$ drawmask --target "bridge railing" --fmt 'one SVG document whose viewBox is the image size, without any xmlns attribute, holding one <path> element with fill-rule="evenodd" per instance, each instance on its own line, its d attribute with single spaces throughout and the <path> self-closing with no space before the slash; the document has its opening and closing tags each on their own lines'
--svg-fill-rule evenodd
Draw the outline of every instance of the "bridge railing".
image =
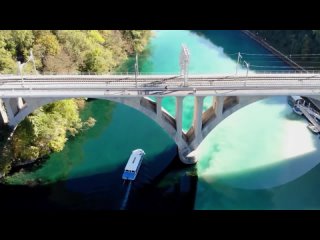
<svg viewBox="0 0 320 240">
<path fill-rule="evenodd" d="M 68 75 L 91 76 L 100 76 L 105 75 L 109 76 L 118 75 L 126 76 L 127 75 L 134 76 L 136 72 L 107 72 L 103 73 L 85 72 L 71 72 L 63 73 L 47 72 L 43 72 L 37 75 L 50 75 L 54 76 L 59 75 Z M 304 70 L 255 70 L 250 72 L 249 71 L 248 76 L 255 74 L 311 74 L 320 74 L 320 71 L 316 70 L 302 71 Z M 246 72 L 238 72 L 238 74 L 237 75 L 233 72 L 225 72 L 221 73 L 213 72 L 212 73 L 208 72 L 203 73 L 199 72 L 189 72 L 189 76 L 202 75 L 219 75 L 240 76 L 246 76 Z M 177 76 L 184 76 L 177 72 L 141 72 L 136 75 L 138 76 L 155 75 L 170 76 L 174 75 Z M 19 74 L 1 74 L 0 72 L 0 76 L 22 76 Z M 23 77 L 32 76 L 36 75 L 33 73 L 25 73 L 24 72 Z"/>
<path fill-rule="evenodd" d="M 264 74 L 300 74 L 298 73 L 303 74 L 319 74 L 320 72 L 319 70 L 311 70 L 307 71 L 299 70 L 254 70 L 255 73 Z"/>
<path fill-rule="evenodd" d="M 105 72 L 101 73 L 87 72 L 68 72 L 64 73 L 58 72 L 60 73 L 50 72 L 42 72 L 37 74 L 31 73 L 24 73 L 23 76 L 45 75 L 53 75 L 51 76 L 58 75 L 80 75 L 78 76 L 86 75 L 91 76 L 110 75 L 110 76 L 117 75 L 124 75 L 122 76 L 129 75 L 135 75 L 135 72 Z M 142 73 L 138 73 L 137 76 L 150 75 L 180 75 L 180 72 L 140 72 Z M 21 75 L 16 73 L 8 74 L 1 74 L 0 72 L 0 76 L 21 76 Z"/>
<path fill-rule="evenodd" d="M 101 73 L 87 72 L 80 72 L 62 73 L 44 72 L 40 74 L 43 75 L 88 75 L 92 76 L 107 75 L 134 75 L 137 73 L 133 72 L 105 72 Z M 138 73 L 137 76 L 142 75 L 180 75 L 180 73 L 178 72 L 140 72 L 142 73 Z M 32 75 L 31 73 L 30 75 Z"/>
</svg>

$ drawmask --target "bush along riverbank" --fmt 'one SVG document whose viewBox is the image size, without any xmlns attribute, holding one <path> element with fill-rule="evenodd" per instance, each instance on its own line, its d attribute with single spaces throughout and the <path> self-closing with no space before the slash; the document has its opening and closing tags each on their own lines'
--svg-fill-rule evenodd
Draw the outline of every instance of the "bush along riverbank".
<svg viewBox="0 0 320 240">
<path fill-rule="evenodd" d="M 31 164 L 41 159 L 45 159 L 50 153 L 62 151 L 66 142 L 70 138 L 75 137 L 78 133 L 95 125 L 95 120 L 91 117 L 85 120 L 80 119 L 80 107 L 84 106 L 85 99 L 67 99 L 45 105 L 45 106 L 39 108 L 21 122 L 14 131 L 3 146 L 3 150 L 1 156 L 0 166 L 1 174 L 4 175 L 9 173 L 11 169 L 20 169 L 18 167 Z"/>
</svg>

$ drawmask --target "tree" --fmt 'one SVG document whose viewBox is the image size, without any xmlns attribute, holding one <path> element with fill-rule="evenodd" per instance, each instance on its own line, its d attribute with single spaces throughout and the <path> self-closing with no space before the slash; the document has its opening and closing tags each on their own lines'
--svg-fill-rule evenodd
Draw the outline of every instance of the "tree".
<svg viewBox="0 0 320 240">
<path fill-rule="evenodd" d="M 30 30 L 12 30 L 11 33 L 12 41 L 14 42 L 15 46 L 15 56 L 22 62 L 24 62 L 29 54 L 29 50 L 32 48 L 34 40 L 34 36 L 32 31 Z"/>
<path fill-rule="evenodd" d="M 83 124 L 80 118 L 76 102 L 72 99 L 67 99 L 48 104 L 40 108 L 21 122 L 22 123 L 18 126 L 12 139 L 12 145 L 14 154 L 14 158 L 20 160 L 20 161 L 33 160 L 37 159 L 49 154 L 51 152 L 58 152 L 62 150 L 67 140 L 68 135 L 75 136 L 83 126 Z M 93 123 L 91 119 L 89 123 Z M 89 126 L 87 123 L 85 127 Z"/>
<path fill-rule="evenodd" d="M 0 73 L 12 73 L 17 72 L 17 65 L 15 61 L 13 59 L 10 52 L 6 50 L 5 49 L 0 47 Z"/>
<path fill-rule="evenodd" d="M 48 55 L 44 58 L 43 62 L 43 66 L 44 66 L 42 70 L 45 72 L 62 73 L 73 73 L 77 72 L 77 67 L 76 63 L 72 61 L 71 57 L 68 55 L 64 49 L 61 49 L 59 53 L 54 56 L 50 55 Z"/>
<path fill-rule="evenodd" d="M 89 39 L 87 38 L 86 33 L 85 31 L 75 30 L 70 31 L 68 30 L 60 30 L 62 31 L 57 31 L 57 37 L 59 42 L 63 45 L 66 52 L 70 57 L 71 55 L 71 59 L 79 65 L 83 63 L 83 59 L 86 51 L 91 48 L 91 43 Z"/>
<path fill-rule="evenodd" d="M 310 53 L 310 40 L 308 36 L 309 35 L 305 35 L 302 42 L 301 53 L 306 54 Z"/>
<path fill-rule="evenodd" d="M 60 46 L 56 36 L 49 32 L 50 33 L 44 34 L 42 34 L 36 39 L 34 48 L 35 47 L 39 48 L 40 53 L 43 55 L 51 55 L 53 56 L 60 52 Z"/>
<path fill-rule="evenodd" d="M 149 40 L 151 36 L 151 31 L 147 30 L 123 30 L 123 34 L 125 38 L 131 46 L 131 53 L 134 52 L 138 52 L 138 53 L 142 52 Z"/>
<path fill-rule="evenodd" d="M 85 58 L 83 63 L 79 68 L 81 72 L 90 72 L 101 73 L 110 71 L 114 66 L 114 63 L 110 60 L 112 59 L 112 55 L 111 51 L 107 50 L 103 51 L 99 48 L 97 48 L 90 51 L 89 50 L 85 56 Z"/>
</svg>

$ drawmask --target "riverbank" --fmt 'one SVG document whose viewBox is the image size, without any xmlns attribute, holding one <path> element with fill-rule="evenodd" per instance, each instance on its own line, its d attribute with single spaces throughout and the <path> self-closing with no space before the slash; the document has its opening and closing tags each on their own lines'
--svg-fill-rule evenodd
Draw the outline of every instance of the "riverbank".
<svg viewBox="0 0 320 240">
<path fill-rule="evenodd" d="M 265 48 L 278 57 L 287 64 L 292 67 L 296 70 L 302 71 L 306 71 L 303 67 L 299 65 L 291 59 L 268 43 L 267 41 L 263 39 L 259 36 L 255 34 L 248 30 L 242 30 L 243 33 L 260 44 Z"/>
</svg>

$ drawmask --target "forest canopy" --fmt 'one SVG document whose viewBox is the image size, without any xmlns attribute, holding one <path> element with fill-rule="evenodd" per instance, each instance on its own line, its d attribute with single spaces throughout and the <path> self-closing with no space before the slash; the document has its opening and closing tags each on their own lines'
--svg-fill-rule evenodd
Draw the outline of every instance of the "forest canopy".
<svg viewBox="0 0 320 240">
<path fill-rule="evenodd" d="M 274 47 L 290 57 L 297 63 L 302 66 L 314 67 L 314 71 L 315 70 L 320 67 L 320 55 L 314 55 L 316 54 L 320 54 L 320 30 L 253 30 L 251 31 L 264 39 Z M 290 56 L 295 55 L 297 56 Z"/>
<path fill-rule="evenodd" d="M 42 72 L 64 73 L 85 72 L 103 73 L 112 71 L 117 66 L 127 59 L 128 55 L 135 53 L 140 53 L 145 47 L 151 35 L 151 31 L 147 30 L 0 30 L 0 73 L 17 73 L 17 61 L 26 62 L 32 48 L 36 64 L 37 71 Z M 32 72 L 33 68 L 31 64 L 25 67 L 24 72 Z"/>
</svg>

